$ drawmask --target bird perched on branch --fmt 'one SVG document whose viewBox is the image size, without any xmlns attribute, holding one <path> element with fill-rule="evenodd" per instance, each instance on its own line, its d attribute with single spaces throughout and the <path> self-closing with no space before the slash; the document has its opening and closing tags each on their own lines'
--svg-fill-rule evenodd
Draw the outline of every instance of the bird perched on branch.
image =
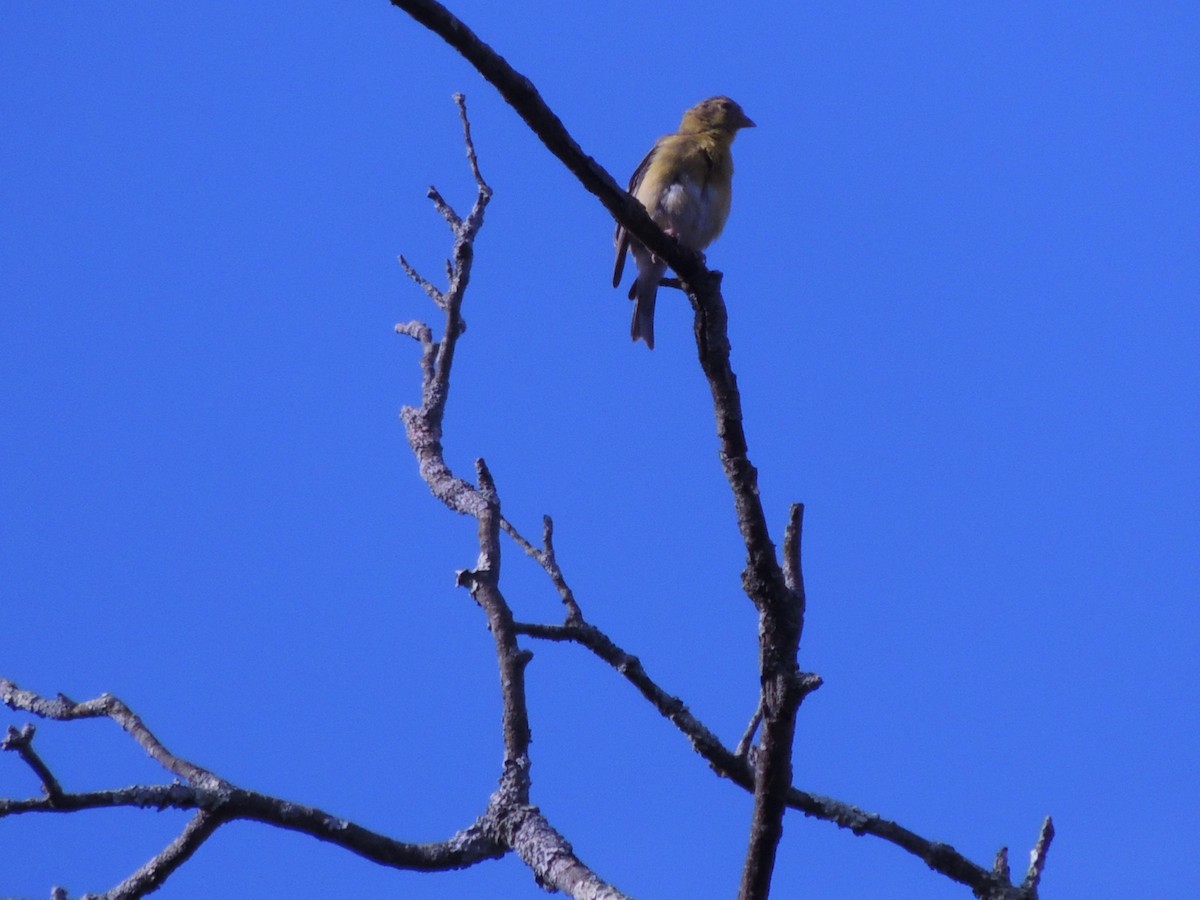
<svg viewBox="0 0 1200 900">
<path fill-rule="evenodd" d="M 737 103 L 725 96 L 710 97 L 686 111 L 677 132 L 660 138 L 635 170 L 628 191 L 644 205 L 654 222 L 685 247 L 699 251 L 711 244 L 722 231 L 730 211 L 733 168 L 731 145 L 738 129 L 755 126 Z M 653 321 L 657 291 L 667 266 L 618 224 L 614 238 L 617 250 L 612 286 L 619 287 L 628 249 L 633 254 L 638 273 L 628 295 L 636 301 L 631 328 L 632 340 L 643 339 L 649 349 L 654 347 Z"/>
</svg>

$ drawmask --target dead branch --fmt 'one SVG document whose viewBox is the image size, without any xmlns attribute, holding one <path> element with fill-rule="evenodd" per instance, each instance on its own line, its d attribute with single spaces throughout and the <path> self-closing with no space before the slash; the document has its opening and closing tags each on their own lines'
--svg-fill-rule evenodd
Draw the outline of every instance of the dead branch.
<svg viewBox="0 0 1200 900">
<path fill-rule="evenodd" d="M 430 327 L 416 321 L 397 326 L 397 331 L 417 338 L 422 344 L 422 404 L 403 408 L 401 415 L 422 476 L 433 494 L 454 511 L 474 517 L 478 523 L 479 558 L 474 568 L 458 572 L 458 584 L 467 589 L 486 615 L 495 646 L 500 678 L 505 755 L 500 787 L 489 802 L 490 836 L 501 846 L 516 853 L 532 870 L 538 884 L 583 900 L 619 900 L 624 896 L 597 876 L 575 856 L 569 844 L 529 802 L 530 790 L 529 726 L 523 673 L 532 656 L 519 646 L 512 612 L 500 589 L 500 529 L 517 534 L 502 517 L 497 487 L 483 459 L 476 460 L 476 485 L 456 476 L 445 461 L 441 439 L 455 346 L 465 330 L 461 310 L 473 260 L 473 242 L 483 224 L 484 212 L 493 193 L 480 172 L 462 94 L 456 94 L 470 166 L 478 191 L 470 213 L 463 220 L 433 187 L 428 194 L 450 227 L 454 238 L 446 291 L 436 289 L 401 258 L 407 274 L 432 298 L 444 315 L 442 339 L 434 343 Z M 542 563 L 556 567 L 548 525 Z"/>
</svg>

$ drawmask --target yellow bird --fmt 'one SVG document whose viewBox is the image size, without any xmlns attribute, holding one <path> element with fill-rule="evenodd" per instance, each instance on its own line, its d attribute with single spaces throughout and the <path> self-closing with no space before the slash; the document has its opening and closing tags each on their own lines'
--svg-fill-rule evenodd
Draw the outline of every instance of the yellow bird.
<svg viewBox="0 0 1200 900">
<path fill-rule="evenodd" d="M 635 170 L 628 191 L 642 203 L 653 220 L 684 246 L 700 252 L 721 234 L 730 211 L 733 168 L 731 145 L 738 129 L 755 126 L 737 103 L 725 96 L 710 97 L 686 111 L 677 132 L 660 138 Z M 617 250 L 612 286 L 619 287 L 628 249 L 632 251 L 638 272 L 628 296 L 636 301 L 631 328 L 632 340 L 643 339 L 649 349 L 654 347 L 653 321 L 657 290 L 668 266 L 660 260 L 618 225 L 614 238 Z"/>
</svg>

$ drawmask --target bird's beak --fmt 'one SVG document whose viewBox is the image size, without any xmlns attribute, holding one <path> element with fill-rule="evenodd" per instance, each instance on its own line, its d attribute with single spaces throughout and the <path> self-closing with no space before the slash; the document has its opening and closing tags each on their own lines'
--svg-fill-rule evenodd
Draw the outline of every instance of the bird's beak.
<svg viewBox="0 0 1200 900">
<path fill-rule="evenodd" d="M 739 124 L 740 128 L 752 127 L 756 127 L 756 123 L 743 113 L 742 114 L 742 120 Z"/>
</svg>

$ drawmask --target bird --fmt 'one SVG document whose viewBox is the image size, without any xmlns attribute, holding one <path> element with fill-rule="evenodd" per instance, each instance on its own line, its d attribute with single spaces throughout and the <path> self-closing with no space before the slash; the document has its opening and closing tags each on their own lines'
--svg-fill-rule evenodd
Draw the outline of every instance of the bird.
<svg viewBox="0 0 1200 900">
<path fill-rule="evenodd" d="M 635 170 L 629 184 L 629 192 L 642 203 L 653 220 L 684 247 L 701 252 L 721 234 L 730 211 L 733 168 L 731 145 L 739 129 L 756 126 L 737 103 L 725 96 L 713 96 L 685 111 L 677 132 L 659 138 Z M 620 286 L 627 251 L 632 252 L 638 272 L 628 297 L 636 301 L 631 326 L 632 341 L 643 340 L 649 349 L 654 349 L 654 312 L 658 288 L 667 266 L 618 224 L 613 238 L 617 247 L 612 286 Z"/>
</svg>

